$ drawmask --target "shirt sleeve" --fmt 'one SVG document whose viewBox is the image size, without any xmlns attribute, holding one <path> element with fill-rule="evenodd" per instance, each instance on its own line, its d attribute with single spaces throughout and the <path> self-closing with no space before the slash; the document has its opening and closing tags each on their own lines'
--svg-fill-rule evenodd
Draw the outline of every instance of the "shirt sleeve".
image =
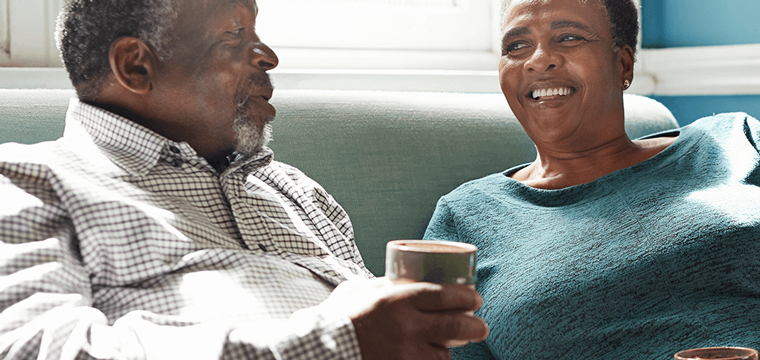
<svg viewBox="0 0 760 360">
<path fill-rule="evenodd" d="M 82 262 L 75 227 L 51 186 L 44 181 L 20 176 L 0 176 L 0 277 L 0 359 L 180 359 L 187 358 L 222 359 L 361 359 L 359 345 L 350 319 L 329 314 L 315 307 L 296 312 L 289 319 L 265 323 L 253 323 L 234 328 L 224 323 L 196 323 L 143 311 L 133 311 L 118 319 L 108 319 L 102 311 L 94 307 L 89 272 Z"/>
<path fill-rule="evenodd" d="M 364 273 L 365 277 L 374 277 L 374 275 L 367 269 L 357 245 L 356 245 L 352 223 L 348 215 L 341 205 L 318 183 L 309 177 L 300 170 L 290 165 L 279 162 L 273 162 L 273 165 L 285 172 L 308 196 L 335 228 L 339 232 L 341 236 L 332 237 L 327 244 L 338 258 L 355 263 Z"/>
<path fill-rule="evenodd" d="M 458 234 L 455 222 L 445 198 L 442 197 L 437 204 L 435 210 L 424 234 L 423 239 L 429 240 L 461 241 Z"/>
<path fill-rule="evenodd" d="M 318 306 L 297 311 L 288 320 L 253 323 L 231 329 L 222 324 L 205 323 L 195 324 L 172 321 L 148 312 L 134 311 L 121 318 L 111 327 L 100 326 L 93 329 L 100 332 L 98 345 L 114 343 L 113 339 L 121 335 L 125 339 L 133 339 L 131 346 L 118 346 L 109 359 L 133 358 L 138 359 L 233 359 L 276 360 L 343 359 L 348 360 L 361 359 L 360 351 L 351 319 L 332 316 L 321 311 Z M 139 357 L 129 357 L 134 347 L 140 348 Z M 97 357 L 87 357 L 102 359 L 102 354 Z"/>
<path fill-rule="evenodd" d="M 367 270 L 360 252 L 355 241 L 353 227 L 348 215 L 341 205 L 337 203 L 331 195 L 321 188 L 315 188 L 315 198 L 321 209 L 328 218 L 343 235 L 346 241 L 341 244 L 340 248 L 345 248 L 345 250 L 337 252 L 339 256 L 345 260 L 351 261 L 357 264 L 370 275 L 372 273 Z"/>
</svg>

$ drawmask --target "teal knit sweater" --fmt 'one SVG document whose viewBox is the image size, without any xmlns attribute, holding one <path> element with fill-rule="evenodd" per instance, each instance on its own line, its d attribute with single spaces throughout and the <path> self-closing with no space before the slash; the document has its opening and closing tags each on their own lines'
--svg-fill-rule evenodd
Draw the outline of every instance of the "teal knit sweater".
<svg viewBox="0 0 760 360">
<path fill-rule="evenodd" d="M 705 118 L 683 128 L 652 136 L 679 136 L 673 144 L 649 160 L 612 173 L 589 183 L 557 190 L 542 190 L 529 187 L 507 176 L 525 165 L 464 184 L 440 199 L 424 238 L 468 242 L 478 246 L 478 288 L 485 301 L 478 313 L 492 328 L 487 341 L 453 349 L 454 359 L 671 359 L 675 351 L 706 346 L 740 346 L 760 348 L 760 173 L 759 162 L 760 123 L 743 112 Z"/>
</svg>

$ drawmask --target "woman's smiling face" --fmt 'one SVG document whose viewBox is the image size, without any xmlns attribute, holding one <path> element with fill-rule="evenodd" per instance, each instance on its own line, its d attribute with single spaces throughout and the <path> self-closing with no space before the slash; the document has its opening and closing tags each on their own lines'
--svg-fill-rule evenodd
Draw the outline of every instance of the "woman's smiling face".
<svg viewBox="0 0 760 360">
<path fill-rule="evenodd" d="M 568 139 L 581 140 L 605 129 L 612 117 L 623 116 L 622 94 L 624 79 L 632 80 L 633 62 L 633 52 L 627 45 L 622 49 L 615 50 L 610 23 L 605 9 L 599 0 L 516 0 L 506 9 L 499 71 L 501 88 L 514 113 L 534 142 L 553 143 Z"/>
</svg>

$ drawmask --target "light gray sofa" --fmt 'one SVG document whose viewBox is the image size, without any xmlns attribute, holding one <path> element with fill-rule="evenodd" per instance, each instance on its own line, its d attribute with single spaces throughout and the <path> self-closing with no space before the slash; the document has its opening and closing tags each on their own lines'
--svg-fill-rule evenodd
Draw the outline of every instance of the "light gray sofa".
<svg viewBox="0 0 760 360">
<path fill-rule="evenodd" d="M 296 90 L 277 90 L 272 101 L 279 111 L 274 124 L 274 140 L 271 144 L 276 159 L 295 166 L 323 185 L 346 210 L 354 223 L 356 240 L 368 267 L 379 276 L 383 271 L 385 243 L 392 239 L 421 238 L 438 198 L 464 182 L 534 160 L 535 150 L 500 94 L 383 92 Z M 75 96 L 71 90 L 0 90 L 0 143 L 12 141 L 26 143 L 54 140 L 61 136 L 69 98 Z M 644 97 L 625 95 L 626 129 L 632 138 L 676 127 L 677 123 L 670 112 L 658 102 Z"/>
</svg>

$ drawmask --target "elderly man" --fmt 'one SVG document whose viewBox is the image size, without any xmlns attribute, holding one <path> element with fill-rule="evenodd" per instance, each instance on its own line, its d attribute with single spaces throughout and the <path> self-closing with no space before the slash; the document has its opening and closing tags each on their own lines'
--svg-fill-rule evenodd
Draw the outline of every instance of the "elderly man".
<svg viewBox="0 0 760 360">
<path fill-rule="evenodd" d="M 479 341 L 488 334 L 483 321 L 468 315 L 482 300 L 472 288 L 429 284 L 391 285 L 384 279 L 372 279 L 354 243 L 351 222 L 343 210 L 320 186 L 293 167 L 275 161 L 266 144 L 275 109 L 267 102 L 273 91 L 267 73 L 279 63 L 275 53 L 260 41 L 254 29 L 258 9 L 252 0 L 74 0 L 66 4 L 59 21 L 58 38 L 64 62 L 79 96 L 70 103 L 64 136 L 56 142 L 31 145 L 7 144 L 0 147 L 0 272 L 3 276 L 0 292 L 0 353 L 4 359 L 134 359 L 337 359 L 446 358 L 448 340 Z"/>
</svg>

